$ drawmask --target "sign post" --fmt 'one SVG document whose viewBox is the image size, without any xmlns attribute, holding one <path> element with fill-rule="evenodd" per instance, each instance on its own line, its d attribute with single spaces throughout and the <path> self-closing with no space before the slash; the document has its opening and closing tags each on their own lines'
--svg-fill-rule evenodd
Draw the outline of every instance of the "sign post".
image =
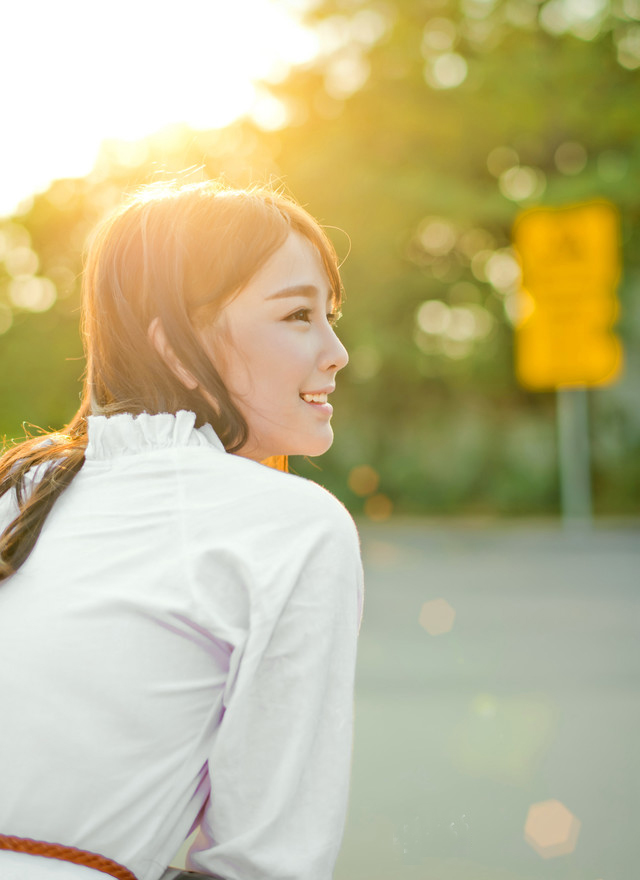
<svg viewBox="0 0 640 880">
<path fill-rule="evenodd" d="M 562 513 L 565 524 L 573 526 L 575 524 L 587 525 L 591 519 L 591 490 L 588 407 L 587 392 L 584 388 L 565 389 L 559 388 L 557 392 L 557 434 Z"/>
<path fill-rule="evenodd" d="M 618 212 L 611 203 L 599 200 L 561 208 L 534 208 L 519 214 L 514 226 L 513 241 L 521 266 L 521 284 L 518 296 L 519 316 L 516 328 L 516 371 L 519 382 L 531 391 L 556 390 L 559 462 L 564 524 L 589 523 L 591 516 L 591 487 L 589 458 L 587 388 L 612 382 L 619 376 L 622 366 L 622 345 L 612 329 L 620 310 L 616 292 L 620 274 L 620 241 Z"/>
</svg>

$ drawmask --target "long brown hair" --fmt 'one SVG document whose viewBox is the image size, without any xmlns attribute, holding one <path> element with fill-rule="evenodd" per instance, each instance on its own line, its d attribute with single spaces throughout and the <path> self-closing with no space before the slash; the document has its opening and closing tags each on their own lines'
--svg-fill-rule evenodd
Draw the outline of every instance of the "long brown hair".
<svg viewBox="0 0 640 880">
<path fill-rule="evenodd" d="M 194 184 L 165 183 L 140 190 L 98 227 L 90 242 L 83 277 L 82 333 L 87 363 L 81 407 L 63 432 L 36 436 L 12 447 L 0 460 L 0 496 L 14 488 L 19 512 L 0 537 L 0 581 L 15 572 L 30 554 L 52 505 L 84 464 L 88 414 L 173 413 L 186 409 L 195 412 L 197 427 L 210 422 L 229 453 L 239 451 L 248 439 L 248 427 L 201 343 L 195 328 L 215 319 L 227 302 L 246 284 L 293 230 L 301 234 L 317 248 L 329 279 L 336 308 L 340 303 L 342 292 L 335 250 L 319 224 L 292 199 L 266 188 L 235 190 L 212 181 Z M 147 332 L 152 321 L 158 318 L 170 348 L 199 385 L 194 391 L 185 387 L 155 347 Z M 268 463 L 283 467 L 282 460 Z"/>
</svg>

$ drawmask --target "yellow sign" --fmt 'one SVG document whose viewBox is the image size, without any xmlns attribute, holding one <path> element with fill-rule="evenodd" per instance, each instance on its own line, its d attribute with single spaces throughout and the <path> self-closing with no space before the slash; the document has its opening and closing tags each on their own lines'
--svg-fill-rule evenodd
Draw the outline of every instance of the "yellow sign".
<svg viewBox="0 0 640 880">
<path fill-rule="evenodd" d="M 518 303 L 520 316 L 516 328 L 516 373 L 521 384 L 533 390 L 551 390 L 559 387 L 600 385 L 613 381 L 619 375 L 622 364 L 622 345 L 611 329 L 620 311 L 616 291 L 620 275 L 620 251 L 619 218 L 616 208 L 609 202 L 594 201 L 562 208 L 534 208 L 520 214 L 514 225 L 513 243 L 520 261 L 522 277 Z"/>
</svg>

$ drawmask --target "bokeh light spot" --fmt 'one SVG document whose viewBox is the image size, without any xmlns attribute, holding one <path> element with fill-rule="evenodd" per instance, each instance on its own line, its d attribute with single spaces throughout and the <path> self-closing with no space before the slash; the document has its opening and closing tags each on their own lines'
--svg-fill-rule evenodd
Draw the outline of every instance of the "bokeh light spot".
<svg viewBox="0 0 640 880">
<path fill-rule="evenodd" d="M 519 289 L 508 294 L 504 299 L 503 304 L 505 315 L 510 324 L 515 327 L 520 327 L 529 319 L 535 310 L 536 306 L 534 298 L 524 289 Z"/>
<path fill-rule="evenodd" d="M 351 20 L 351 34 L 354 39 L 364 45 L 371 46 L 380 40 L 388 31 L 390 24 L 390 14 L 385 15 L 380 9 L 362 9 L 353 16 Z"/>
<path fill-rule="evenodd" d="M 530 808 L 526 819 L 524 835 L 526 841 L 542 858 L 552 858 L 573 852 L 581 826 L 581 822 L 560 801 L 553 799 L 533 804 Z"/>
<path fill-rule="evenodd" d="M 554 155 L 554 159 L 556 166 L 561 173 L 568 175 L 574 175 L 580 173 L 585 167 L 587 163 L 587 152 L 583 145 L 577 142 L 565 142 L 558 147 Z"/>
<path fill-rule="evenodd" d="M 29 232 L 25 227 L 18 223 L 8 222 L 3 225 L 0 229 L 0 258 L 4 257 L 12 248 L 30 247 L 31 243 L 31 238 Z"/>
<path fill-rule="evenodd" d="M 430 86 L 437 89 L 449 89 L 457 87 L 465 81 L 468 73 L 468 66 L 466 61 L 462 56 L 457 53 L 450 52 L 441 55 L 434 60 L 432 64 L 427 64 L 425 71 L 425 78 Z"/>
<path fill-rule="evenodd" d="M 539 22 L 542 28 L 554 36 L 558 36 L 566 32 L 569 27 L 569 23 L 562 0 L 549 0 L 541 9 L 539 15 Z"/>
<path fill-rule="evenodd" d="M 315 32 L 319 44 L 319 48 L 322 55 L 329 56 L 343 49 L 349 44 L 352 35 L 350 19 L 345 15 L 336 14 L 327 17 L 318 22 Z"/>
<path fill-rule="evenodd" d="M 62 179 L 53 182 L 47 191 L 45 196 L 48 202 L 54 206 L 58 210 L 63 211 L 69 208 L 77 194 L 77 185 L 74 180 Z"/>
<path fill-rule="evenodd" d="M 367 464 L 354 467 L 350 470 L 347 482 L 350 489 L 357 495 L 362 496 L 366 496 L 375 492 L 379 486 L 380 478 L 376 470 Z"/>
<path fill-rule="evenodd" d="M 609 0 L 564 0 L 564 6 L 567 16 L 571 22 L 585 22 L 598 17 L 606 10 Z"/>
<path fill-rule="evenodd" d="M 467 41 L 475 46 L 484 52 L 489 51 L 498 46 L 501 41 L 503 32 L 501 27 L 497 26 L 496 20 L 492 18 L 485 20 L 471 20 L 468 17 L 464 23 L 464 35 Z"/>
<path fill-rule="evenodd" d="M 364 509 L 365 514 L 373 521 L 378 522 L 382 522 L 388 520 L 391 516 L 393 509 L 393 502 L 385 494 L 379 493 L 366 498 Z"/>
<path fill-rule="evenodd" d="M 617 55 L 619 64 L 629 70 L 634 70 L 640 67 L 640 26 L 634 25 L 628 28 L 623 36 L 618 39 L 617 44 Z"/>
<path fill-rule="evenodd" d="M 365 84 L 370 74 L 370 64 L 362 54 L 351 51 L 336 56 L 329 64 L 325 77 L 325 89 L 331 97 L 338 100 L 348 98 Z"/>
<path fill-rule="evenodd" d="M 289 121 L 289 113 L 286 104 L 282 101 L 264 90 L 256 90 L 256 98 L 251 110 L 251 117 L 262 130 L 267 131 L 276 131 L 285 127 Z"/>
<path fill-rule="evenodd" d="M 487 309 L 480 305 L 475 303 L 471 303 L 467 307 L 474 317 L 475 323 L 475 337 L 481 339 L 490 335 L 494 328 L 495 324 L 495 319 Z"/>
<path fill-rule="evenodd" d="M 478 251 L 471 260 L 471 271 L 475 278 L 480 281 L 487 281 L 486 268 L 489 261 L 496 251 L 487 249 Z"/>
<path fill-rule="evenodd" d="M 448 602 L 443 598 L 438 598 L 424 603 L 419 614 L 419 624 L 431 635 L 440 635 L 451 631 L 454 621 L 456 612 Z"/>
<path fill-rule="evenodd" d="M 21 246 L 8 251 L 4 257 L 4 261 L 7 272 L 14 278 L 23 275 L 35 275 L 39 267 L 39 257 L 30 247 Z"/>
<path fill-rule="evenodd" d="M 510 292 L 517 284 L 520 281 L 521 273 L 520 265 L 510 249 L 504 249 L 499 251 L 494 252 L 491 257 L 487 260 L 485 267 L 485 274 L 487 279 L 496 290 L 502 293 Z"/>
<path fill-rule="evenodd" d="M 457 235 L 454 225 L 449 221 L 442 218 L 433 217 L 424 219 L 418 229 L 418 239 L 424 250 L 433 255 L 440 256 L 446 255 L 452 250 L 456 243 Z"/>
<path fill-rule="evenodd" d="M 462 4 L 465 15 L 471 18 L 481 20 L 490 15 L 495 4 L 495 0 L 463 0 Z"/>
<path fill-rule="evenodd" d="M 445 332 L 449 339 L 457 341 L 464 342 L 471 340 L 476 337 L 476 323 L 474 313 L 465 307 L 457 306 L 450 309 L 450 319 Z"/>
<path fill-rule="evenodd" d="M 501 174 L 499 180 L 499 188 L 503 195 L 510 200 L 518 202 L 539 197 L 546 187 L 546 178 L 542 171 L 526 166 L 520 166 L 509 169 Z"/>
<path fill-rule="evenodd" d="M 557 37 L 568 32 L 584 40 L 592 40 L 599 34 L 604 16 L 607 12 L 608 0 L 550 0 L 541 9 L 539 17 L 540 25 L 549 33 Z"/>
<path fill-rule="evenodd" d="M 425 333 L 434 334 L 440 334 L 445 332 L 450 322 L 450 309 L 444 302 L 437 300 L 430 300 L 425 302 L 419 307 L 416 315 L 416 319 L 419 326 Z"/>
<path fill-rule="evenodd" d="M 456 40 L 457 34 L 457 29 L 455 23 L 451 20 L 447 18 L 433 18 L 426 24 L 423 32 L 422 47 L 423 54 L 427 56 L 432 52 L 445 52 L 452 48 Z"/>
<path fill-rule="evenodd" d="M 21 276 L 11 281 L 8 288 L 9 298 L 16 307 L 35 312 L 45 312 L 55 303 L 57 296 L 56 287 L 50 279 L 42 277 Z"/>
</svg>

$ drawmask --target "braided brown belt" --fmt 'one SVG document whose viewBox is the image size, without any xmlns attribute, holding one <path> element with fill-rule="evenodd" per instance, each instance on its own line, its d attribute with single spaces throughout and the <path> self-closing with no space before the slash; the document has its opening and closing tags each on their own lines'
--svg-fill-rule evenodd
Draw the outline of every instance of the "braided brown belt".
<svg viewBox="0 0 640 880">
<path fill-rule="evenodd" d="M 98 854 L 65 845 L 0 834 L 0 850 L 6 850 L 57 859 L 85 866 L 109 875 L 117 880 L 137 880 L 134 874 L 125 867 L 110 859 Z"/>
</svg>

